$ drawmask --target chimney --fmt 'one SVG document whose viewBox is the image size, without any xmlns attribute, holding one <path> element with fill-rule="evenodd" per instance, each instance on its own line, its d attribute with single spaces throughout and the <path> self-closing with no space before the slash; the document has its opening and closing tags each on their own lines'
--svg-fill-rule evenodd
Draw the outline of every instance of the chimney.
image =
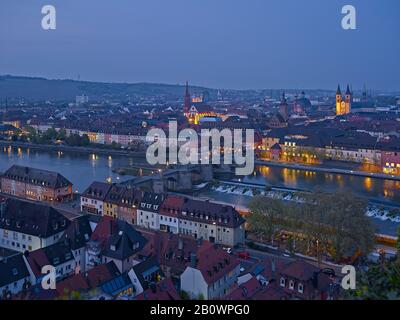
<svg viewBox="0 0 400 320">
<path fill-rule="evenodd" d="M 190 256 L 190 265 L 192 268 L 196 268 L 197 264 L 197 257 L 196 253 L 191 253 Z"/>
<path fill-rule="evenodd" d="M 272 276 L 275 280 L 276 270 L 276 266 L 275 261 L 273 258 L 271 261 L 271 266 Z"/>
<path fill-rule="evenodd" d="M 110 231 L 110 236 L 113 235 L 113 220 L 111 220 L 109 221 Z"/>
<path fill-rule="evenodd" d="M 7 208 L 7 202 L 5 201 L 1 201 L 0 206 L 0 218 L 3 218 Z"/>
<path fill-rule="evenodd" d="M 71 245 L 70 244 L 70 240 L 67 236 L 64 241 L 64 245 L 67 246 Z"/>
<path fill-rule="evenodd" d="M 183 239 L 179 237 L 178 240 L 178 250 L 183 250 Z"/>
</svg>

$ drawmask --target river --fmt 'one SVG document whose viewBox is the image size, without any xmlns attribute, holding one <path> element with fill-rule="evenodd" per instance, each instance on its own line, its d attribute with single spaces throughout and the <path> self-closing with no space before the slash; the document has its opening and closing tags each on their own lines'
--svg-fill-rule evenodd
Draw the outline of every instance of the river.
<svg viewBox="0 0 400 320">
<path fill-rule="evenodd" d="M 74 185 L 74 189 L 81 192 L 93 181 L 106 181 L 109 177 L 114 182 L 120 182 L 131 178 L 127 176 L 121 176 L 112 172 L 112 168 L 124 167 L 137 164 L 137 160 L 128 156 L 108 156 L 104 155 L 72 153 L 33 150 L 21 148 L 3 147 L 0 152 L 0 171 L 4 171 L 14 164 L 39 168 L 59 172 L 71 181 Z M 262 185 L 266 184 L 278 187 L 294 188 L 304 190 L 314 190 L 318 188 L 330 192 L 334 192 L 340 189 L 350 189 L 356 194 L 376 200 L 400 203 L 400 181 L 387 180 L 374 178 L 306 171 L 269 166 L 257 166 L 254 175 L 240 179 L 244 182 Z"/>
</svg>

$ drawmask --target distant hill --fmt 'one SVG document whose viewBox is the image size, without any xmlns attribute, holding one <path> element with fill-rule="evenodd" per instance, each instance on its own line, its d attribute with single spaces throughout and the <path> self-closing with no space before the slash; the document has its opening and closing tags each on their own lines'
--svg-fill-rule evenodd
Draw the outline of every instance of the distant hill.
<svg viewBox="0 0 400 320">
<path fill-rule="evenodd" d="M 152 96 L 157 95 L 173 99 L 182 97 L 184 92 L 184 85 L 177 85 L 142 83 L 129 84 L 127 83 L 108 83 L 68 80 L 51 80 L 43 78 L 33 77 L 25 77 L 4 75 L 6 76 L 0 76 L 0 99 L 4 100 L 6 98 L 10 99 L 21 98 L 32 101 L 42 101 L 46 100 L 57 101 L 74 101 L 76 96 L 84 94 L 88 95 L 90 100 L 96 100 L 102 98 L 124 98 L 128 96 Z M 191 92 L 202 92 L 206 90 L 213 96 L 217 94 L 217 90 L 191 86 Z"/>
</svg>

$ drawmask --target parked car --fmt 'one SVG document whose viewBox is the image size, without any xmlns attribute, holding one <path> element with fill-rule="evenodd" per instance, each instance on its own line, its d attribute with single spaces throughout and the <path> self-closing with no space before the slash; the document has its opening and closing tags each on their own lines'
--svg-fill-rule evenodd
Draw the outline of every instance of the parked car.
<svg viewBox="0 0 400 320">
<path fill-rule="evenodd" d="M 248 259 L 250 256 L 248 252 L 244 251 L 242 252 L 238 252 L 237 255 L 239 258 L 244 259 Z"/>
<path fill-rule="evenodd" d="M 330 276 L 335 276 L 335 271 L 333 269 L 329 268 L 324 268 L 322 271 L 322 273 L 326 274 Z"/>
</svg>

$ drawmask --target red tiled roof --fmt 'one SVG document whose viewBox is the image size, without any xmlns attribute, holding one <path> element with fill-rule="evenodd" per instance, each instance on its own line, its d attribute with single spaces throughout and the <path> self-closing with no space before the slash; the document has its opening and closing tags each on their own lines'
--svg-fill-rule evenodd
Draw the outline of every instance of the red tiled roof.
<svg viewBox="0 0 400 320">
<path fill-rule="evenodd" d="M 95 288 L 107 281 L 111 280 L 112 279 L 116 276 L 120 274 L 119 273 L 113 261 L 108 263 L 99 265 L 91 269 L 86 273 L 86 277 L 88 284 L 90 288 Z"/>
<path fill-rule="evenodd" d="M 243 284 L 238 287 L 225 297 L 225 300 L 236 300 L 251 299 L 257 292 L 261 290 L 263 286 L 260 283 L 257 279 L 253 277 L 250 280 Z"/>
<path fill-rule="evenodd" d="M 28 253 L 30 254 L 27 256 L 27 260 L 35 276 L 38 277 L 42 275 L 41 271 L 43 266 L 47 265 L 51 265 L 43 249 L 39 249 Z"/>
<path fill-rule="evenodd" d="M 260 291 L 256 292 L 252 298 L 252 300 L 283 300 L 288 298 L 288 295 L 279 287 L 277 285 L 269 284 L 268 286 L 264 286 Z"/>
<path fill-rule="evenodd" d="M 175 216 L 176 218 L 177 214 L 174 212 L 178 211 L 180 212 L 184 203 L 184 199 L 183 197 L 175 196 L 167 196 L 162 205 L 160 210 L 160 214 L 170 216 Z"/>
<path fill-rule="evenodd" d="M 97 225 L 91 236 L 91 240 L 102 242 L 106 240 L 110 237 L 111 233 L 111 225 L 114 229 L 115 227 L 115 219 L 111 217 L 105 216 L 104 215 Z"/>
<path fill-rule="evenodd" d="M 213 246 L 209 241 L 198 241 L 188 236 L 181 236 L 169 234 L 161 232 L 147 232 L 142 234 L 148 241 L 147 243 L 140 253 L 145 256 L 156 256 L 158 259 L 160 264 L 171 267 L 173 273 L 182 273 L 185 269 L 189 262 L 191 253 L 197 253 L 200 248 L 206 246 Z M 182 249 L 179 249 L 180 245 Z"/>
<path fill-rule="evenodd" d="M 139 294 L 136 298 L 138 300 L 181 300 L 180 296 L 174 286 L 171 280 L 171 279 L 168 278 L 163 280 L 156 284 L 156 285 L 153 289 L 151 288 L 146 289 L 143 293 Z"/>
<path fill-rule="evenodd" d="M 76 274 L 58 283 L 57 284 L 56 290 L 59 296 L 72 291 L 81 291 L 89 289 L 89 286 L 87 281 L 84 276 L 84 275 L 80 274 Z"/>
<path fill-rule="evenodd" d="M 196 269 L 200 270 L 205 280 L 209 285 L 221 278 L 229 272 L 235 269 L 239 264 L 239 259 L 234 256 L 229 254 L 223 250 L 219 247 L 215 245 L 208 246 L 204 245 L 198 251 L 197 256 L 198 262 L 196 266 Z"/>
<path fill-rule="evenodd" d="M 281 269 L 280 273 L 283 275 L 294 278 L 298 280 L 304 281 L 308 281 L 313 278 L 314 272 L 316 272 L 320 271 L 320 269 L 313 265 L 302 260 L 295 260 L 282 269 Z"/>
</svg>

